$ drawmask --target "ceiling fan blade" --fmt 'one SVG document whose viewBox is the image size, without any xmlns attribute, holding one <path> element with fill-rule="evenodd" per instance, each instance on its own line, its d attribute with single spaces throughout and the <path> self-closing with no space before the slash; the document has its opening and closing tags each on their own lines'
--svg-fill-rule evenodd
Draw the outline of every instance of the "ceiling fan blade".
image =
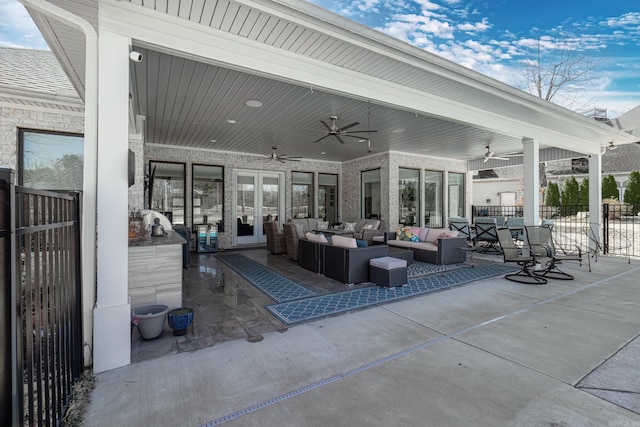
<svg viewBox="0 0 640 427">
<path fill-rule="evenodd" d="M 486 156 L 483 160 L 483 162 L 487 162 L 490 158 L 491 157 Z"/>
<path fill-rule="evenodd" d="M 376 130 L 372 130 L 368 129 L 370 130 L 357 130 L 345 132 L 343 132 L 344 134 L 355 133 L 375 133 L 378 131 Z"/>
<path fill-rule="evenodd" d="M 330 131 L 334 130 L 333 129 L 332 127 L 328 125 L 325 121 L 321 120 L 319 121 Z"/>
<path fill-rule="evenodd" d="M 314 143 L 316 143 L 332 135 L 330 134 L 328 134 L 314 141 Z"/>
<path fill-rule="evenodd" d="M 354 122 L 341 128 L 339 131 L 345 131 L 345 130 L 358 125 L 361 124 L 358 122 Z"/>
<path fill-rule="evenodd" d="M 505 157 L 494 156 L 492 157 L 491 158 L 491 159 L 500 160 L 509 160 L 509 158 Z"/>
<path fill-rule="evenodd" d="M 334 135 L 338 141 L 342 144 L 346 143 L 344 142 L 346 141 L 342 140 L 340 136 L 336 134 L 337 135 Z"/>
</svg>

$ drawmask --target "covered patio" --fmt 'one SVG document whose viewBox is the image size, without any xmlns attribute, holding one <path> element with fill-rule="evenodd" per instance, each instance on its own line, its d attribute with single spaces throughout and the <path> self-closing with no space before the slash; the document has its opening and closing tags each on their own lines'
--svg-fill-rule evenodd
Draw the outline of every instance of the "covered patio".
<svg viewBox="0 0 640 427">
<path fill-rule="evenodd" d="M 127 210 L 147 207 L 154 163 L 182 167 L 184 195 L 174 203 L 184 215 L 174 214 L 174 222 L 191 227 L 197 226 L 193 179 L 197 165 L 220 168 L 223 185 L 219 247 L 229 249 L 263 244 L 260 215 L 255 210 L 252 237 L 242 236 L 235 218 L 242 217 L 241 189 L 248 177 L 256 185 L 276 185 L 279 199 L 273 206 L 280 224 L 293 216 L 295 174 L 302 173 L 310 177 L 313 199 L 318 197 L 321 175 L 337 176 L 337 221 L 350 221 L 372 214 L 380 215 L 390 227 L 401 222 L 400 185 L 402 169 L 417 170 L 420 177 L 417 224 L 426 225 L 426 173 L 441 172 L 442 181 L 437 213 L 443 226 L 450 216 L 469 216 L 473 162 L 482 162 L 488 145 L 498 154 L 522 153 L 508 162 L 524 163 L 524 223 L 537 224 L 539 199 L 538 163 L 543 160 L 589 155 L 592 212 L 599 211 L 600 163 L 603 146 L 636 142 L 632 136 L 540 100 L 474 72 L 301 1 L 183 1 L 179 3 L 102 0 L 84 2 L 21 0 L 30 12 L 85 103 L 84 250 L 83 270 L 86 342 L 93 342 L 93 367 L 97 373 L 130 363 L 130 305 L 127 292 Z M 379 170 L 377 211 L 366 202 L 362 173 Z M 134 186 L 128 187 L 128 150 L 135 152 Z M 300 161 L 279 161 L 271 156 L 274 146 L 278 155 L 301 156 Z M 462 176 L 454 194 L 449 180 L 453 173 Z M 321 213 L 317 203 L 311 203 L 310 217 Z M 347 130 L 361 130 L 348 138 L 344 128 L 358 122 Z"/>
<path fill-rule="evenodd" d="M 84 420 L 88 425 L 139 424 L 198 425 L 304 425 L 309 423 L 367 425 L 538 425 L 542 424 L 581 425 L 634 424 L 640 419 L 637 360 L 640 355 L 638 336 L 640 299 L 637 263 L 614 257 L 602 257 L 592 271 L 572 263 L 565 267 L 577 278 L 572 281 L 556 281 L 544 286 L 521 285 L 496 277 L 445 291 L 297 325 L 285 333 L 265 332 L 263 341 L 234 340 L 191 352 L 187 351 L 147 360 L 97 375 L 97 384 Z"/>
</svg>

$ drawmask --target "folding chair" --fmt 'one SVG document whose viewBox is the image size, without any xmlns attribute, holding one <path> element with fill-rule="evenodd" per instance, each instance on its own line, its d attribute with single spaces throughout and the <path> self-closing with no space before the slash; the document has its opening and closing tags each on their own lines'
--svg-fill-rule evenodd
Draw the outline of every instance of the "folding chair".
<svg viewBox="0 0 640 427">
<path fill-rule="evenodd" d="M 547 278 L 536 276 L 534 271 L 536 263 L 536 258 L 534 252 L 528 247 L 521 248 L 516 245 L 512 237 L 510 229 L 497 229 L 497 234 L 500 246 L 501 246 L 505 263 L 516 263 L 521 269 L 516 273 L 505 274 L 505 279 L 516 282 L 528 284 L 547 284 Z"/>
</svg>

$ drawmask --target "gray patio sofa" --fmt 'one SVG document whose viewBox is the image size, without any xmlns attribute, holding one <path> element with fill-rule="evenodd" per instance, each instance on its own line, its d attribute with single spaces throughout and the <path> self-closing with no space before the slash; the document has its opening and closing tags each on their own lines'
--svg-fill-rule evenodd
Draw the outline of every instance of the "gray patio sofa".
<svg viewBox="0 0 640 427">
<path fill-rule="evenodd" d="M 389 247 L 386 245 L 378 245 L 354 248 L 346 248 L 332 245 L 331 243 L 325 243 L 313 242 L 305 238 L 301 238 L 299 242 L 299 262 L 302 267 L 313 272 L 322 274 L 327 277 L 346 284 L 352 284 L 365 282 L 369 282 L 369 261 L 374 258 L 389 256 Z"/>
<path fill-rule="evenodd" d="M 424 228 L 411 228 L 411 234 L 418 236 L 418 241 L 404 240 L 397 239 L 395 234 L 388 237 L 387 245 L 400 248 L 409 249 L 413 252 L 414 260 L 435 264 L 447 264 L 462 263 L 466 261 L 466 255 L 467 241 L 465 236 L 458 238 L 458 232 L 446 229 Z"/>
</svg>

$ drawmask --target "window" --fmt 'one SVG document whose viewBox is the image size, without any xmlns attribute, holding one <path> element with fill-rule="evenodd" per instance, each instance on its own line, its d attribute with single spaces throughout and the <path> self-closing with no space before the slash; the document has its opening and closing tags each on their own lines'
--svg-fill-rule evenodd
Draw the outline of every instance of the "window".
<svg viewBox="0 0 640 427">
<path fill-rule="evenodd" d="M 338 186 L 338 175 L 332 174 L 324 174 L 320 173 L 318 179 L 318 202 L 319 216 L 330 222 L 332 224 L 336 223 L 338 218 L 338 201 L 337 196 Z"/>
<path fill-rule="evenodd" d="M 19 134 L 19 184 L 30 188 L 63 191 L 75 190 L 81 191 L 83 187 L 83 166 L 84 156 L 83 152 L 84 140 L 83 135 L 20 129 Z"/>
<path fill-rule="evenodd" d="M 361 172 L 362 198 L 362 210 L 363 218 L 381 218 L 381 176 L 380 169 Z"/>
<path fill-rule="evenodd" d="M 150 166 L 149 192 L 148 197 L 150 209 L 157 211 L 165 215 L 172 224 L 184 224 L 185 208 L 185 163 L 175 163 L 151 161 Z"/>
<path fill-rule="evenodd" d="M 465 217 L 464 213 L 465 209 L 465 190 L 464 186 L 465 174 L 461 173 L 456 173 L 448 172 L 448 195 L 449 217 Z"/>
<path fill-rule="evenodd" d="M 199 165 L 193 164 L 192 169 L 192 220 L 195 230 L 195 225 L 202 224 L 216 224 L 219 232 L 224 231 L 224 223 L 223 219 L 224 205 L 224 168 L 220 166 Z"/>
<path fill-rule="evenodd" d="M 443 214 L 442 204 L 443 202 L 443 188 L 442 184 L 443 180 L 443 173 L 440 171 L 434 171 L 426 170 L 424 182 L 425 184 L 424 192 L 425 214 L 425 226 L 435 228 L 440 228 L 444 225 L 442 220 Z"/>
<path fill-rule="evenodd" d="M 313 173 L 309 172 L 292 172 L 292 214 L 293 218 L 309 218 L 313 216 Z"/>
<path fill-rule="evenodd" d="M 399 168 L 399 216 L 400 222 L 406 225 L 412 226 L 418 224 L 419 222 L 418 214 L 420 210 L 419 201 L 419 170 Z"/>
</svg>

